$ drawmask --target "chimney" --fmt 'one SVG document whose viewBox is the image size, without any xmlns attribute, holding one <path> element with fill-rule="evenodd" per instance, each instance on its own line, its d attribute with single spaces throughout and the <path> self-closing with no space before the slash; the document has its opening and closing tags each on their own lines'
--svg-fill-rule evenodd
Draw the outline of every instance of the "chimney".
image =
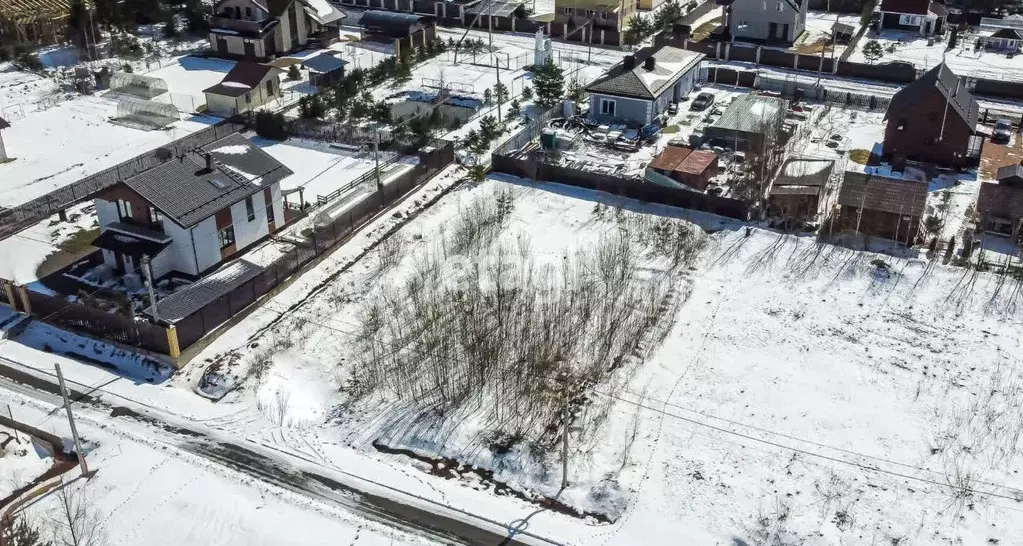
<svg viewBox="0 0 1023 546">
<path fill-rule="evenodd" d="M 644 60 L 644 66 L 645 70 L 649 71 L 653 71 L 655 67 L 656 61 L 655 57 L 651 56 Z"/>
<path fill-rule="evenodd" d="M 206 168 L 209 172 L 213 170 L 213 158 L 211 153 L 209 152 L 204 153 L 205 158 Z"/>
<path fill-rule="evenodd" d="M 636 64 L 636 59 L 634 55 L 629 55 L 624 58 L 623 65 L 624 70 L 631 70 L 635 68 Z"/>
</svg>

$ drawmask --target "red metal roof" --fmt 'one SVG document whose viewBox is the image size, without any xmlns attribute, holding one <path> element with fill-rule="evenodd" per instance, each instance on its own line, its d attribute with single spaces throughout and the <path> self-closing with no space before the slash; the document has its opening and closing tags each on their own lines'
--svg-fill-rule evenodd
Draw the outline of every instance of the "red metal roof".
<svg viewBox="0 0 1023 546">
<path fill-rule="evenodd" d="M 649 164 L 649 167 L 657 170 L 671 172 L 689 156 L 692 150 L 684 147 L 668 146 Z"/>
<path fill-rule="evenodd" d="M 926 15 L 930 4 L 930 0 L 882 0 L 880 8 L 880 11 L 887 12 L 909 14 Z"/>
<path fill-rule="evenodd" d="M 714 152 L 706 150 L 693 150 L 674 170 L 677 172 L 694 175 L 699 175 L 703 173 L 717 160 L 717 156 Z"/>
</svg>

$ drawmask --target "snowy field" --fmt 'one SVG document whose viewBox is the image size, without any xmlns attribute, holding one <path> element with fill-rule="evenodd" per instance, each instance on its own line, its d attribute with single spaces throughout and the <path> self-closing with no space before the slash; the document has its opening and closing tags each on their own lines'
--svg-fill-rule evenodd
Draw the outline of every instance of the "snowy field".
<svg viewBox="0 0 1023 546">
<path fill-rule="evenodd" d="M 920 70 L 927 70 L 944 61 L 952 70 L 961 76 L 971 76 L 999 80 L 1023 81 L 1023 56 L 1017 55 L 1010 57 L 1004 53 L 975 50 L 973 45 L 977 37 L 971 35 L 961 39 L 958 45 L 951 50 L 947 49 L 947 39 L 936 39 L 933 45 L 928 45 L 928 39 L 914 33 L 885 30 L 880 36 L 870 31 L 859 41 L 856 51 L 849 57 L 849 61 L 865 63 L 869 61 L 862 54 L 862 47 L 871 40 L 876 40 L 883 46 L 884 54 L 876 63 L 902 61 L 911 63 Z M 889 47 L 895 47 L 894 51 L 889 51 Z"/>
<path fill-rule="evenodd" d="M 38 103 L 58 100 L 63 94 L 59 92 L 57 85 L 51 80 L 32 73 L 19 70 L 10 63 L 0 63 L 0 117 L 12 123 L 23 118 L 30 113 L 46 106 Z"/>
<path fill-rule="evenodd" d="M 108 120 L 116 115 L 117 101 L 102 96 L 82 96 L 44 111 L 34 113 L 3 131 L 8 155 L 15 160 L 0 165 L 0 206 L 11 207 L 30 200 L 201 129 L 217 122 L 217 118 L 205 117 L 190 117 L 174 123 L 168 130 L 144 131 L 112 123 Z"/>
</svg>

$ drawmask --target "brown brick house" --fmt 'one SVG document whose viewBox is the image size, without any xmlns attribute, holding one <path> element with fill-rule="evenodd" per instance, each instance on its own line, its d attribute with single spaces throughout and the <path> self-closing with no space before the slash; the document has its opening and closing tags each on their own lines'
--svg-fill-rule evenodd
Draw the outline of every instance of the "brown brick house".
<svg viewBox="0 0 1023 546">
<path fill-rule="evenodd" d="M 951 167 L 964 167 L 979 156 L 981 137 L 975 134 L 979 113 L 978 103 L 967 89 L 966 81 L 942 63 L 899 91 L 892 98 L 885 116 L 886 125 L 883 151 L 886 156 L 897 157 Z"/>
</svg>

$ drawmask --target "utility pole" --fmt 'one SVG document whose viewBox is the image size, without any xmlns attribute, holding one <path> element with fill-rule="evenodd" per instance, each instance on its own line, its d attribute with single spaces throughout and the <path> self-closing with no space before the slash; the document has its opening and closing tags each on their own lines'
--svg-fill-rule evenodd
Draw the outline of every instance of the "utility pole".
<svg viewBox="0 0 1023 546">
<path fill-rule="evenodd" d="M 373 143 L 374 149 L 375 173 L 378 192 L 383 190 L 380 173 L 379 154 L 379 146 L 380 142 L 379 129 L 374 130 L 374 139 Z"/>
<path fill-rule="evenodd" d="M 562 491 L 568 488 L 568 468 L 569 446 L 569 407 L 568 386 L 567 377 L 562 377 L 562 384 L 563 405 L 562 412 L 563 428 L 562 449 Z"/>
<path fill-rule="evenodd" d="M 159 315 L 157 307 L 157 303 L 154 286 L 152 278 L 152 273 L 149 255 L 143 255 L 141 262 L 141 265 L 146 281 L 145 281 L 148 292 L 153 319 L 159 322 Z"/>
<path fill-rule="evenodd" d="M 497 119 L 499 123 L 502 121 L 501 106 L 502 106 L 503 98 L 504 93 L 501 93 L 501 88 L 499 58 L 495 54 L 494 59 L 495 63 L 497 84 L 496 83 L 495 89 L 497 92 Z"/>
<path fill-rule="evenodd" d="M 82 475 L 88 477 L 89 473 L 84 452 L 82 448 L 72 413 L 65 382 L 59 363 L 55 363 L 55 369 L 58 377 L 60 389 L 71 430 L 76 452 L 80 465 Z"/>
</svg>

